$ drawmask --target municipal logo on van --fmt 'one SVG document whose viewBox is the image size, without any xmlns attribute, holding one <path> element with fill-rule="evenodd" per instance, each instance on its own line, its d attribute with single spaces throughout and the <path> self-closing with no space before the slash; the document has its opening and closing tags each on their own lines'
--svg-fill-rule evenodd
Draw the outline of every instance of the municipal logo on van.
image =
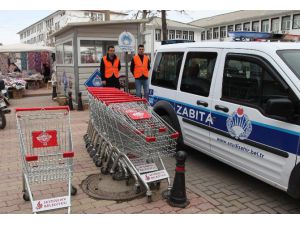
<svg viewBox="0 0 300 225">
<path fill-rule="evenodd" d="M 246 114 L 244 114 L 244 109 L 240 107 L 236 111 L 232 113 L 232 115 L 227 118 L 226 123 L 227 128 L 230 135 L 236 139 L 238 139 L 243 140 L 248 138 L 252 131 L 252 126 L 251 122 Z"/>
</svg>

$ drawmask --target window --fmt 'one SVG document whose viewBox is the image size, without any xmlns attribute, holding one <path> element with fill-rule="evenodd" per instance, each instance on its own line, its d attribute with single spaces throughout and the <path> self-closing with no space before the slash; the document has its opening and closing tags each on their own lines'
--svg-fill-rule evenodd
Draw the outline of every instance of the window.
<svg viewBox="0 0 300 225">
<path fill-rule="evenodd" d="M 262 20 L 261 23 L 261 32 L 269 32 L 269 20 Z"/>
<path fill-rule="evenodd" d="M 219 28 L 217 27 L 218 28 L 213 28 L 213 39 L 218 39 L 219 37 Z"/>
<path fill-rule="evenodd" d="M 180 90 L 189 93 L 208 97 L 209 94 L 212 77 L 214 69 L 217 56 L 217 53 L 211 52 L 189 52 L 186 58 Z"/>
<path fill-rule="evenodd" d="M 202 31 L 201 34 L 201 40 L 205 40 L 205 31 Z"/>
<path fill-rule="evenodd" d="M 23 39 L 23 34 L 21 34 L 20 37 L 20 39 Z"/>
<path fill-rule="evenodd" d="M 289 67 L 294 73 L 298 78 L 300 81 L 300 66 L 299 62 L 300 54 L 300 50 L 294 50 L 290 49 L 292 50 L 283 50 L 277 51 L 277 53 Z"/>
<path fill-rule="evenodd" d="M 84 12 L 84 16 L 89 17 L 90 13 L 88 12 Z"/>
<path fill-rule="evenodd" d="M 225 38 L 226 36 L 226 27 L 224 26 L 220 28 L 220 36 L 221 38 Z"/>
<path fill-rule="evenodd" d="M 160 29 L 156 29 L 155 32 L 155 40 L 157 41 L 161 41 L 161 30 Z"/>
<path fill-rule="evenodd" d="M 168 33 L 168 39 L 175 39 L 175 31 L 173 30 L 169 30 Z"/>
<path fill-rule="evenodd" d="M 63 52 L 64 64 L 73 64 L 73 50 L 72 41 L 70 41 L 63 44 Z"/>
<path fill-rule="evenodd" d="M 56 23 L 55 24 L 55 30 L 59 30 L 60 28 L 60 23 L 58 22 Z"/>
<path fill-rule="evenodd" d="M 80 40 L 80 60 L 81 64 L 100 63 L 103 53 L 102 43 L 101 41 L 93 40 Z"/>
<path fill-rule="evenodd" d="M 281 30 L 287 31 L 285 30 L 290 30 L 291 18 L 290 16 L 284 16 L 286 17 L 282 17 L 282 21 Z"/>
<path fill-rule="evenodd" d="M 296 15 L 293 15 L 293 29 L 299 29 L 300 27 L 300 14 Z"/>
<path fill-rule="evenodd" d="M 51 28 L 53 25 L 53 18 L 52 18 L 46 21 L 46 27 Z"/>
<path fill-rule="evenodd" d="M 182 31 L 178 30 L 176 30 L 176 39 L 182 39 Z"/>
<path fill-rule="evenodd" d="M 208 31 L 207 29 L 207 40 L 213 39 L 212 38 L 212 29 L 211 27 Z"/>
<path fill-rule="evenodd" d="M 235 31 L 242 31 L 242 25 L 240 24 L 236 24 L 235 27 Z"/>
<path fill-rule="evenodd" d="M 91 15 L 91 19 L 94 21 L 103 21 L 103 14 L 99 13 L 92 12 Z"/>
<path fill-rule="evenodd" d="M 182 62 L 184 52 L 163 52 L 165 53 L 158 52 L 154 63 L 151 82 L 152 85 L 163 87 L 170 89 L 174 89 L 174 91 L 177 87 L 178 78 Z"/>
<path fill-rule="evenodd" d="M 244 23 L 243 26 L 243 31 L 250 31 L 250 22 L 246 22 L 248 23 Z"/>
<path fill-rule="evenodd" d="M 188 31 L 183 31 L 183 38 L 184 40 L 188 40 Z"/>
<path fill-rule="evenodd" d="M 283 96 L 282 97 L 287 99 L 288 92 L 275 77 L 270 70 L 266 67 L 264 62 L 257 57 L 249 57 L 234 55 L 236 56 L 227 56 L 225 64 L 223 80 L 222 97 L 227 100 L 231 101 L 230 100 L 238 102 L 238 104 L 247 105 L 252 105 L 264 110 L 266 105 L 267 100 L 273 97 Z"/>
<path fill-rule="evenodd" d="M 259 32 L 259 21 L 253 21 L 252 24 L 252 31 Z"/>
<path fill-rule="evenodd" d="M 231 25 L 228 25 L 227 29 L 228 33 L 227 31 L 227 37 L 229 37 L 229 32 L 231 32 L 235 29 L 232 28 L 235 26 Z"/>
<path fill-rule="evenodd" d="M 61 44 L 62 45 L 57 45 L 56 48 L 56 60 L 57 64 L 63 64 L 63 45 Z"/>
<path fill-rule="evenodd" d="M 194 32 L 193 31 L 189 31 L 189 39 L 187 40 L 191 40 L 194 41 Z"/>
<path fill-rule="evenodd" d="M 271 19 L 271 32 L 277 33 L 279 30 L 279 18 L 275 18 Z"/>
</svg>

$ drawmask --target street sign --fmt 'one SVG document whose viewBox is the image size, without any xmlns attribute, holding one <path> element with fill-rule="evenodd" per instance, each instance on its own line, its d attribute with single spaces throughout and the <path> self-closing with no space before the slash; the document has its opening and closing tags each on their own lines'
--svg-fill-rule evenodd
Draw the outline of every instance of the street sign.
<svg viewBox="0 0 300 225">
<path fill-rule="evenodd" d="M 135 40 L 134 36 L 129 32 L 125 31 L 121 33 L 119 37 L 118 43 L 120 50 L 121 48 L 123 52 L 130 52 L 134 51 L 135 44 Z"/>
<path fill-rule="evenodd" d="M 101 75 L 99 69 L 96 69 L 92 75 L 88 78 L 84 84 L 87 87 L 101 87 L 102 85 Z"/>
</svg>

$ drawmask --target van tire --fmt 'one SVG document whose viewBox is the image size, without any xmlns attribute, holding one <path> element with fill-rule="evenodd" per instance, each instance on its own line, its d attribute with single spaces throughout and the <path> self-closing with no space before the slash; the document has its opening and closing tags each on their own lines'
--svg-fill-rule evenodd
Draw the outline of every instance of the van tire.
<svg viewBox="0 0 300 225">
<path fill-rule="evenodd" d="M 177 131 L 178 131 L 178 128 L 175 127 L 173 121 L 171 119 L 168 115 L 162 115 L 161 118 L 166 122 L 174 129 Z M 182 139 L 182 135 L 180 132 L 180 135 L 178 139 L 177 140 L 176 151 L 182 150 L 184 147 L 183 141 Z"/>
<path fill-rule="evenodd" d="M 291 173 L 289 181 L 289 183 L 287 191 L 288 194 L 295 199 L 300 199 L 300 163 L 298 163 L 294 168 Z"/>
</svg>

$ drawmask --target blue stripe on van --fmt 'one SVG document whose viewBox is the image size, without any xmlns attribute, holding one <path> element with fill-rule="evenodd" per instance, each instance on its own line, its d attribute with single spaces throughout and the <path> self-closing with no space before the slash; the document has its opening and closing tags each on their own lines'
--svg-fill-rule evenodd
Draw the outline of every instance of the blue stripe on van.
<svg viewBox="0 0 300 225">
<path fill-rule="evenodd" d="M 300 133 L 295 131 L 285 129 L 269 125 L 254 121 L 251 121 L 252 125 L 252 131 L 248 139 L 249 140 L 282 150 L 293 154 L 297 154 L 299 138 Z M 196 117 L 194 116 L 194 112 L 204 112 L 206 113 L 210 111 L 203 107 L 199 107 L 165 98 L 154 96 L 148 96 L 152 99 L 150 101 L 152 105 L 161 100 L 168 101 L 173 107 L 176 111 L 178 115 L 202 124 L 208 126 L 209 124 L 206 120 L 207 114 L 204 118 Z M 211 127 L 228 133 L 226 125 L 226 121 L 228 117 L 228 114 L 218 112 L 214 111 L 211 111 L 211 115 L 217 119 L 219 123 L 214 123 Z M 192 116 L 187 114 L 187 110 L 183 111 L 184 110 L 180 111 L 181 108 L 185 108 L 192 111 Z"/>
</svg>

